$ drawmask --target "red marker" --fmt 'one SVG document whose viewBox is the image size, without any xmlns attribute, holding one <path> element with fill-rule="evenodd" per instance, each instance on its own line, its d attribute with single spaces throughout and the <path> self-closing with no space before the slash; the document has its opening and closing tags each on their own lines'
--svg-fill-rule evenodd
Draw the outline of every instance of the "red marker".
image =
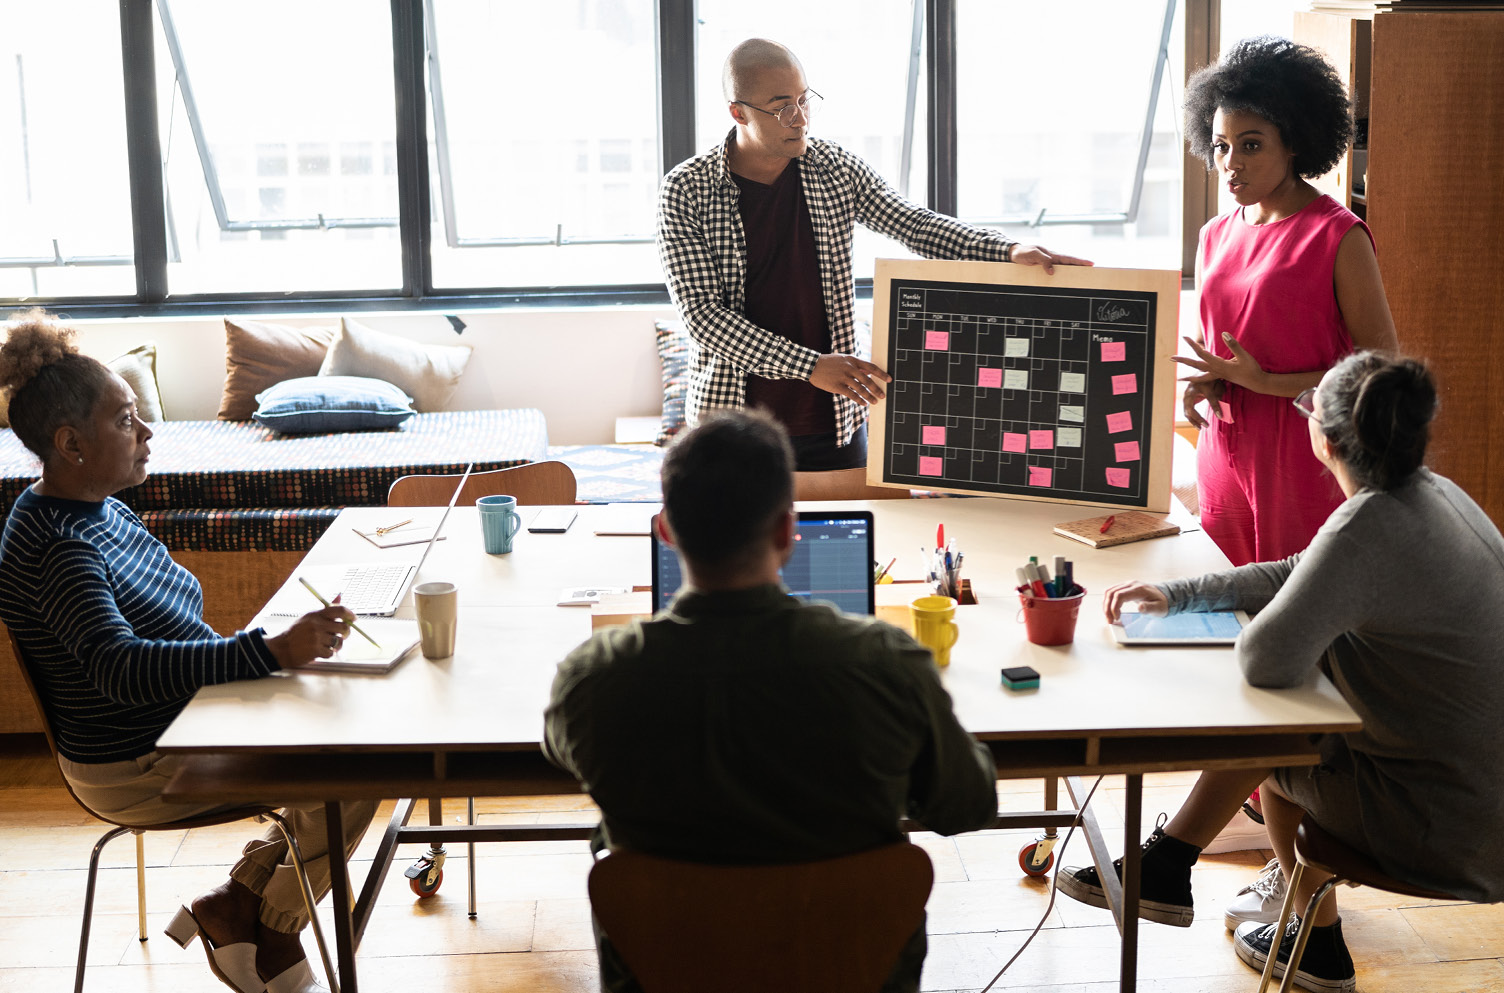
<svg viewBox="0 0 1504 993">
<path fill-rule="evenodd" d="M 1105 534 L 1112 527 L 1115 522 L 1115 515 L 1110 515 L 1103 523 L 1099 532 Z"/>
<path fill-rule="evenodd" d="M 945 545 L 944 532 L 944 527 L 942 522 L 937 527 L 936 549 L 944 549 Z"/>
</svg>

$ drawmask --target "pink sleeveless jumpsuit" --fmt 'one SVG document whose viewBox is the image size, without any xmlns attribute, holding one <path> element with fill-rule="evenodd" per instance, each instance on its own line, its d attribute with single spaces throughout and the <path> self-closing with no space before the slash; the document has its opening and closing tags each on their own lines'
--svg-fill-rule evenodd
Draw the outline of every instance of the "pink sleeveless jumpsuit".
<svg viewBox="0 0 1504 993">
<path fill-rule="evenodd" d="M 1209 221 L 1201 231 L 1200 319 L 1207 348 L 1219 356 L 1232 357 L 1220 334 L 1230 332 L 1267 372 L 1288 373 L 1328 369 L 1354 348 L 1335 296 L 1334 267 L 1339 244 L 1353 225 L 1364 222 L 1324 194 L 1290 217 L 1263 225 L 1248 225 L 1238 209 Z M 1260 394 L 1228 384 L 1224 395 L 1232 420 L 1210 418 L 1198 441 L 1198 495 L 1202 525 L 1234 565 L 1280 559 L 1304 549 L 1330 513 L 1344 498 L 1338 485 L 1312 453 L 1307 425 L 1288 398 Z"/>
</svg>

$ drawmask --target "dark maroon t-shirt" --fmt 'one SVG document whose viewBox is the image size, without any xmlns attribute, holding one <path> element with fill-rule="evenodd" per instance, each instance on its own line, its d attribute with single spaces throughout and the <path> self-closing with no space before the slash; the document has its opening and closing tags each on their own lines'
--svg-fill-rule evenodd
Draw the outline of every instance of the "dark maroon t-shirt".
<svg viewBox="0 0 1504 993">
<path fill-rule="evenodd" d="M 799 160 L 795 159 L 770 186 L 733 174 L 740 189 L 739 208 L 747 243 L 746 316 L 756 325 L 824 354 L 831 352 L 831 337 L 824 305 L 813 227 L 802 188 Z M 833 395 L 799 379 L 771 379 L 749 374 L 746 379 L 746 406 L 766 408 L 794 436 L 834 433 L 835 427 Z"/>
</svg>

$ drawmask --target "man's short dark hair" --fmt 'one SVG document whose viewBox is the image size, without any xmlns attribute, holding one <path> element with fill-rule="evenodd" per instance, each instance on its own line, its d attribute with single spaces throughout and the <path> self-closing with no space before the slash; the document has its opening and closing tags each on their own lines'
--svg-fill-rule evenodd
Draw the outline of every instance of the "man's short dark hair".
<svg viewBox="0 0 1504 993">
<path fill-rule="evenodd" d="M 1318 50 L 1281 38 L 1265 36 L 1241 41 L 1216 64 L 1197 71 L 1188 82 L 1185 97 L 1185 129 L 1191 153 L 1214 169 L 1214 153 L 1211 144 L 1213 118 L 1217 110 L 1250 112 L 1277 126 L 1283 144 L 1294 153 L 1292 169 L 1300 177 L 1313 178 L 1327 173 L 1345 153 L 1353 134 L 1352 108 L 1341 76 Z"/>
<path fill-rule="evenodd" d="M 754 549 L 778 516 L 789 512 L 793 498 L 793 452 L 783 428 L 769 416 L 757 411 L 719 411 L 677 438 L 666 453 L 662 468 L 664 510 L 681 553 L 696 564 L 712 568 L 726 566 Z"/>
</svg>

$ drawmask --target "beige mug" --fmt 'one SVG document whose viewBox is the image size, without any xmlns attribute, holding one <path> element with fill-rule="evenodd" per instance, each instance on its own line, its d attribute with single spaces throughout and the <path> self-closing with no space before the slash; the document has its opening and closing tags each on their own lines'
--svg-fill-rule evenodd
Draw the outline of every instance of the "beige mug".
<svg viewBox="0 0 1504 993">
<path fill-rule="evenodd" d="M 427 582 L 414 587 L 414 602 L 420 636 L 421 653 L 428 659 L 448 658 L 454 654 L 457 623 L 457 588 L 454 584 L 445 582 Z"/>
<path fill-rule="evenodd" d="M 958 637 L 959 631 L 954 619 L 957 601 L 949 596 L 932 595 L 918 598 L 911 603 L 910 610 L 913 622 L 915 638 L 932 652 L 938 666 L 945 667 L 950 663 L 950 652 Z"/>
</svg>

